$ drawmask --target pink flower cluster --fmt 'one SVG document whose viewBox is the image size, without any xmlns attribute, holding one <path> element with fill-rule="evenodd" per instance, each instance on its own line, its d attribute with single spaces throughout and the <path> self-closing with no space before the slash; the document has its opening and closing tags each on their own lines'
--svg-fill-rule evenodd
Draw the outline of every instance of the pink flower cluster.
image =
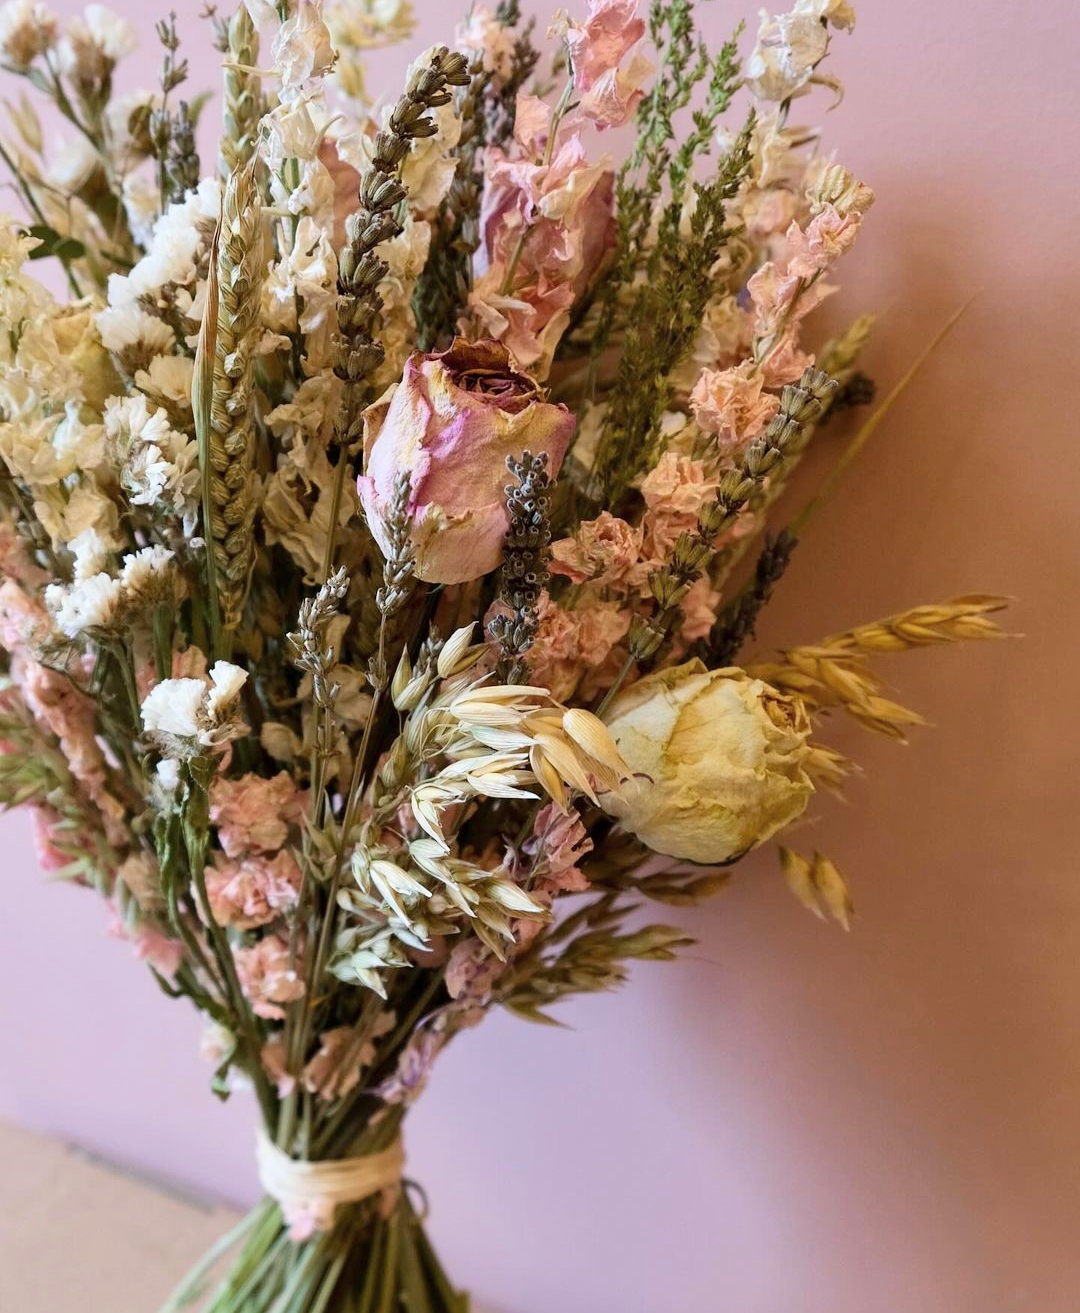
<svg viewBox="0 0 1080 1313">
<path fill-rule="evenodd" d="M 306 988 L 291 954 L 288 942 L 279 934 L 268 934 L 249 947 L 237 947 L 232 951 L 242 991 L 250 1001 L 256 1015 L 271 1020 L 283 1020 L 285 1015 L 284 1005 L 302 997 Z"/>
<path fill-rule="evenodd" d="M 571 22 L 567 26 L 566 41 L 573 68 L 575 89 L 580 95 L 580 112 L 602 129 L 625 124 L 644 95 L 643 85 L 655 66 L 637 48 L 645 33 L 645 23 L 638 13 L 638 0 L 588 0 L 587 16 L 583 25 Z"/>
<path fill-rule="evenodd" d="M 476 278 L 468 305 L 484 334 L 507 345 L 518 364 L 540 379 L 547 377 L 558 343 L 569 326 L 572 306 L 597 274 L 616 234 L 613 209 L 614 175 L 606 162 L 590 164 L 580 136 L 572 132 L 557 144 L 549 143 L 542 158 L 534 156 L 512 158 L 498 147 L 485 151 L 485 182 L 481 216 L 481 245 L 476 258 Z M 523 152 L 536 152 L 550 126 L 543 104 L 523 96 L 517 143 Z"/>
<path fill-rule="evenodd" d="M 301 820 L 305 800 L 286 771 L 269 778 L 248 774 L 233 780 L 217 778 L 211 788 L 210 819 L 217 828 L 222 853 L 214 853 L 213 864 L 207 867 L 205 877 L 211 912 L 219 923 L 247 930 L 266 925 L 296 905 L 301 881 L 300 871 L 291 853 L 284 849 L 291 828 Z"/>
</svg>

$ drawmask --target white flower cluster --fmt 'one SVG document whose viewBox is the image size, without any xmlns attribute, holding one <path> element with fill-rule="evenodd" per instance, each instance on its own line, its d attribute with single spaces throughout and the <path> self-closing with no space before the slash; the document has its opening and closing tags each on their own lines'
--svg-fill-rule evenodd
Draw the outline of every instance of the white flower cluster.
<svg viewBox="0 0 1080 1313">
<path fill-rule="evenodd" d="M 239 715 L 240 693 L 248 677 L 247 672 L 229 661 L 216 661 L 205 678 L 186 677 L 165 679 L 156 684 L 142 701 L 141 713 L 144 730 L 167 758 L 178 760 L 199 756 L 207 752 L 220 752 L 229 742 L 248 732 Z"/>
</svg>

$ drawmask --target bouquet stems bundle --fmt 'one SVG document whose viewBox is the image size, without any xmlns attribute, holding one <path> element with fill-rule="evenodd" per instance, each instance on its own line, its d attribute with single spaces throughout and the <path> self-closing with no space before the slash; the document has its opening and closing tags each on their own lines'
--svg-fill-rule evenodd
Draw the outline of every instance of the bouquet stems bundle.
<svg viewBox="0 0 1080 1313">
<path fill-rule="evenodd" d="M 899 739 L 919 717 L 887 697 L 877 657 L 909 648 L 996 636 L 996 597 L 965 596 L 752 660 L 743 654 L 810 512 L 786 527 L 775 514 L 809 444 L 874 391 L 858 367 L 870 320 L 815 348 L 808 324 L 874 198 L 792 115 L 823 84 L 832 36 L 855 23 L 847 0 L 799 0 L 790 14 L 763 17 L 756 43 L 702 41 L 689 0 L 594 0 L 555 21 L 547 48 L 513 2 L 473 7 L 447 43 L 417 54 L 393 103 L 375 109 L 364 93 L 364 53 L 410 36 L 409 5 L 253 0 L 211 20 L 222 66 L 223 122 L 216 158 L 200 160 L 195 132 L 203 97 L 184 98 L 187 68 L 172 19 L 157 24 L 161 69 L 153 89 L 119 96 L 112 74 L 136 42 L 128 24 L 98 4 L 62 25 L 42 3 L 14 0 L 0 7 L 0 62 L 64 118 L 70 136 L 48 159 L 32 99 L 13 104 L 2 147 L 27 213 L 0 226 L 0 741 L 0 799 L 32 808 L 43 868 L 99 891 L 162 990 L 202 1010 L 215 1094 L 251 1086 L 260 1110 L 258 1165 L 266 1196 L 229 1240 L 234 1264 L 217 1291 L 206 1285 L 215 1251 L 169 1307 L 206 1291 L 213 1313 L 449 1313 L 466 1309 L 424 1235 L 418 1189 L 403 1179 L 403 1123 L 443 1046 L 497 1006 L 542 1023 L 566 997 L 618 987 L 634 961 L 668 960 L 691 939 L 641 914 L 650 904 L 689 907 L 718 892 L 741 857 L 796 824 L 821 786 L 841 788 L 852 764 L 818 737 L 836 715 Z M 792 890 L 810 909 L 848 923 L 851 896 L 835 863 L 785 844 L 777 850 Z M 71 297 L 60 304 L 29 271 L 42 256 L 59 265 Z M 633 122 L 637 135 L 620 166 L 604 150 L 606 130 Z"/>
</svg>

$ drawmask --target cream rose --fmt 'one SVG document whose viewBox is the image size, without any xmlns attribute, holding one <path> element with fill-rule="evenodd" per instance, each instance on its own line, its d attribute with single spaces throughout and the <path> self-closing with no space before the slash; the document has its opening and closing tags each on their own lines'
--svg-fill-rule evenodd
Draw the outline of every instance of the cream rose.
<svg viewBox="0 0 1080 1313">
<path fill-rule="evenodd" d="M 803 813 L 813 789 L 804 767 L 808 752 L 809 721 L 804 705 L 736 669 L 709 671 L 696 660 L 647 676 L 615 699 L 604 718 L 633 777 L 619 792 L 601 796 L 603 809 L 656 852 L 705 864 L 726 862 L 769 838 Z"/>
</svg>

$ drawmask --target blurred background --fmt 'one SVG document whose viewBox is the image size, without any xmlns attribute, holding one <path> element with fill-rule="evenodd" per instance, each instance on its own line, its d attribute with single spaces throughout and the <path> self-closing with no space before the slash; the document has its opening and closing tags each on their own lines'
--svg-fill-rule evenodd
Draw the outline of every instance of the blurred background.
<svg viewBox="0 0 1080 1313">
<path fill-rule="evenodd" d="M 758 648 L 814 639 L 913 604 L 980 590 L 1016 597 L 1006 623 L 1022 640 L 893 657 L 887 670 L 902 700 L 935 722 L 903 749 L 838 722 L 828 740 L 865 766 L 845 805 L 822 799 L 800 847 L 820 846 L 849 876 L 858 913 L 850 934 L 812 919 L 787 892 L 770 853 L 743 863 L 725 896 L 684 918 L 701 943 L 682 963 L 640 967 L 626 992 L 565 1008 L 563 1033 L 496 1016 L 451 1047 L 409 1122 L 410 1169 L 431 1194 L 433 1234 L 451 1272 L 495 1313 L 1067 1313 L 1080 1308 L 1080 898 L 1075 839 L 1080 708 L 1073 662 L 1080 640 L 1080 473 L 1075 416 L 1079 259 L 1076 241 L 1079 36 L 1070 2 L 862 0 L 856 33 L 835 35 L 831 68 L 847 86 L 844 103 L 827 115 L 828 91 L 797 106 L 799 121 L 824 119 L 827 145 L 879 194 L 821 330 L 870 308 L 882 316 L 865 365 L 885 391 L 960 303 L 977 299 L 901 400 L 801 546 L 760 631 Z M 198 1056 L 199 1020 L 168 1001 L 107 930 L 108 913 L 91 894 L 47 884 L 37 872 L 26 818 L 0 818 L 5 886 L 0 928 L 0 1117 L 50 1133 L 215 1198 L 242 1205 L 255 1197 L 251 1109 L 242 1097 L 219 1105 Z M 183 0 L 180 20 L 195 87 L 215 87 L 220 75 L 194 0 Z M 125 89 L 156 77 L 155 5 L 111 0 L 139 28 L 145 51 L 123 67 Z M 451 36 L 454 5 L 417 0 L 420 46 Z M 728 0 L 700 3 L 702 24 L 718 43 L 741 17 L 757 20 Z M 394 51 L 371 59 L 371 89 L 393 95 L 406 59 Z M 51 0 L 64 17 L 80 6 Z"/>
</svg>

